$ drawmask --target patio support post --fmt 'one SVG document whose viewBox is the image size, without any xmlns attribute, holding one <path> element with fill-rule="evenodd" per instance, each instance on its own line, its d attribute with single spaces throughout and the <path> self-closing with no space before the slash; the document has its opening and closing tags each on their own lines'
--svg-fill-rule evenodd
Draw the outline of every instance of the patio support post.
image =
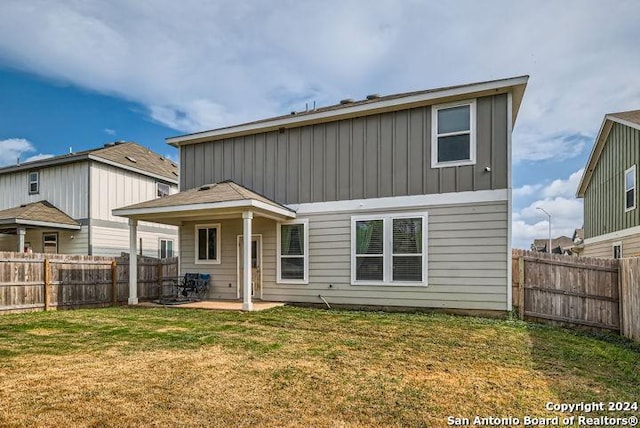
<svg viewBox="0 0 640 428">
<path fill-rule="evenodd" d="M 128 305 L 134 305 L 138 304 L 137 287 L 137 220 L 129 218 L 129 235 L 130 240 L 129 259 L 129 292 Z"/>
<path fill-rule="evenodd" d="M 21 226 L 20 225 L 17 229 L 18 242 L 17 243 L 17 251 L 18 253 L 22 253 L 24 252 L 25 242 L 25 235 L 26 231 L 25 227 Z"/>
<path fill-rule="evenodd" d="M 242 213 L 243 223 L 243 298 L 243 311 L 252 311 L 251 291 L 252 273 L 251 257 L 252 225 L 253 213 L 250 211 L 246 211 Z"/>
</svg>

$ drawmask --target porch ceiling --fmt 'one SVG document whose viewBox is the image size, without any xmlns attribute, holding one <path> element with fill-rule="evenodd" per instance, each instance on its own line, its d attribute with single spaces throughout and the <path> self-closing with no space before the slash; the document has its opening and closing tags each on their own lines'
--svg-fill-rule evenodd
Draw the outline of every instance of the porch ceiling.
<svg viewBox="0 0 640 428">
<path fill-rule="evenodd" d="M 165 224 L 178 225 L 185 221 L 211 220 L 217 218 L 230 218 L 239 216 L 243 211 L 252 211 L 255 215 L 280 220 L 295 218 L 296 214 L 293 210 L 231 181 L 226 181 L 188 190 L 172 195 L 113 210 L 113 215 L 139 220 Z"/>
</svg>

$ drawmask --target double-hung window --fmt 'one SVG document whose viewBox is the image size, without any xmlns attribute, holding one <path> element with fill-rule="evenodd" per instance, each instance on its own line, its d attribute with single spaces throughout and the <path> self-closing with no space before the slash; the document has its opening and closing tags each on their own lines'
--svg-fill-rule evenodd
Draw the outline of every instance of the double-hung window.
<svg viewBox="0 0 640 428">
<path fill-rule="evenodd" d="M 196 255 L 195 260 L 196 264 L 221 264 L 221 257 L 220 253 L 221 249 L 221 229 L 220 224 L 209 224 L 205 225 L 195 225 L 195 251 Z"/>
<path fill-rule="evenodd" d="M 427 239 L 426 235 L 427 225 L 427 213 L 411 213 L 413 214 L 370 216 L 352 216 L 352 243 L 351 248 L 352 256 L 351 273 L 352 285 L 427 285 Z"/>
<path fill-rule="evenodd" d="M 624 175 L 625 185 L 624 189 L 625 193 L 625 211 L 630 211 L 636 208 L 636 166 L 634 165 L 625 171 Z"/>
<path fill-rule="evenodd" d="M 277 271 L 277 282 L 282 283 L 308 284 L 308 220 L 304 219 L 278 224 L 277 235 L 277 252 L 278 256 Z"/>
<path fill-rule="evenodd" d="M 29 194 L 38 194 L 39 192 L 39 172 L 37 171 L 32 171 L 28 173 L 29 185 Z"/>
<path fill-rule="evenodd" d="M 432 134 L 431 167 L 438 168 L 452 166 L 473 165 L 476 161 L 476 100 L 470 100 L 450 104 L 436 105 L 432 107 Z"/>
<path fill-rule="evenodd" d="M 173 240 L 169 239 L 165 239 L 161 238 L 159 241 L 159 254 L 160 258 L 169 258 L 173 257 Z"/>
</svg>

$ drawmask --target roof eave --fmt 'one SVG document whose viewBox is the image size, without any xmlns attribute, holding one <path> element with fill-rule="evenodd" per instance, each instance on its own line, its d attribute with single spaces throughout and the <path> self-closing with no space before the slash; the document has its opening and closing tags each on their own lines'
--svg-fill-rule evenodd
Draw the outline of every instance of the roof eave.
<svg viewBox="0 0 640 428">
<path fill-rule="evenodd" d="M 52 228 L 59 229 L 80 230 L 82 225 L 78 224 L 70 224 L 54 222 L 31 220 L 24 219 L 18 218 L 10 218 L 6 219 L 0 219 L 0 224 L 5 225 L 19 225 L 39 227 Z"/>
<path fill-rule="evenodd" d="M 604 118 L 588 160 L 587 165 L 584 171 L 576 193 L 576 198 L 584 198 L 587 188 L 591 180 L 593 172 L 601 155 L 614 122 L 639 130 L 640 130 L 640 124 L 628 121 L 617 117 L 613 115 L 607 114 Z"/>
<path fill-rule="evenodd" d="M 521 103 L 529 76 L 520 76 L 504 79 L 459 86 L 418 94 L 375 102 L 296 116 L 278 118 L 264 122 L 252 123 L 173 137 L 167 138 L 165 142 L 175 147 L 191 144 L 213 139 L 229 138 L 261 132 L 273 131 L 283 127 L 292 126 L 296 127 L 366 115 L 378 114 L 384 112 L 421 106 L 469 96 L 481 96 L 507 92 L 511 89 L 513 93 L 513 104 L 512 117 L 514 124 Z"/>
<path fill-rule="evenodd" d="M 296 218 L 296 213 L 290 209 L 278 207 L 264 202 L 252 199 L 208 203 L 180 204 L 171 206 L 153 207 L 144 207 L 136 208 L 135 205 L 130 207 L 125 207 L 112 210 L 113 215 L 123 217 L 128 217 L 132 218 L 146 215 L 186 213 L 191 212 L 213 210 L 232 209 L 236 208 L 245 210 L 254 208 L 269 212 L 285 218 Z"/>
</svg>

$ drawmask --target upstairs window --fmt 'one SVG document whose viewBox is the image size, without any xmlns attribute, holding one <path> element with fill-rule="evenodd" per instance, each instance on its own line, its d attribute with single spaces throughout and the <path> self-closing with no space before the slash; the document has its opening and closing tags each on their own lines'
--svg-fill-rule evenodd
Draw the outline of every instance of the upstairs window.
<svg viewBox="0 0 640 428">
<path fill-rule="evenodd" d="M 38 194 L 39 192 L 39 172 L 37 171 L 31 171 L 33 172 L 29 172 L 28 179 L 29 177 L 29 194 Z"/>
<path fill-rule="evenodd" d="M 278 251 L 277 278 L 279 283 L 287 283 L 308 284 L 308 220 L 297 220 L 291 222 L 278 225 Z"/>
<path fill-rule="evenodd" d="M 159 182 L 157 182 L 157 197 L 162 198 L 170 195 L 170 186 L 167 184 Z"/>
<path fill-rule="evenodd" d="M 196 225 L 195 229 L 196 241 L 196 246 L 195 250 L 196 254 L 196 264 L 221 264 L 220 251 L 221 239 L 220 224 L 213 224 L 211 225 Z"/>
<path fill-rule="evenodd" d="M 625 211 L 629 211 L 635 209 L 636 205 L 636 166 L 634 165 L 626 170 L 624 174 L 625 178 Z"/>
<path fill-rule="evenodd" d="M 432 107 L 432 167 L 437 168 L 452 166 L 470 165 L 475 164 L 476 150 L 475 120 L 476 100 L 470 100 L 453 104 L 437 105 Z"/>
</svg>

